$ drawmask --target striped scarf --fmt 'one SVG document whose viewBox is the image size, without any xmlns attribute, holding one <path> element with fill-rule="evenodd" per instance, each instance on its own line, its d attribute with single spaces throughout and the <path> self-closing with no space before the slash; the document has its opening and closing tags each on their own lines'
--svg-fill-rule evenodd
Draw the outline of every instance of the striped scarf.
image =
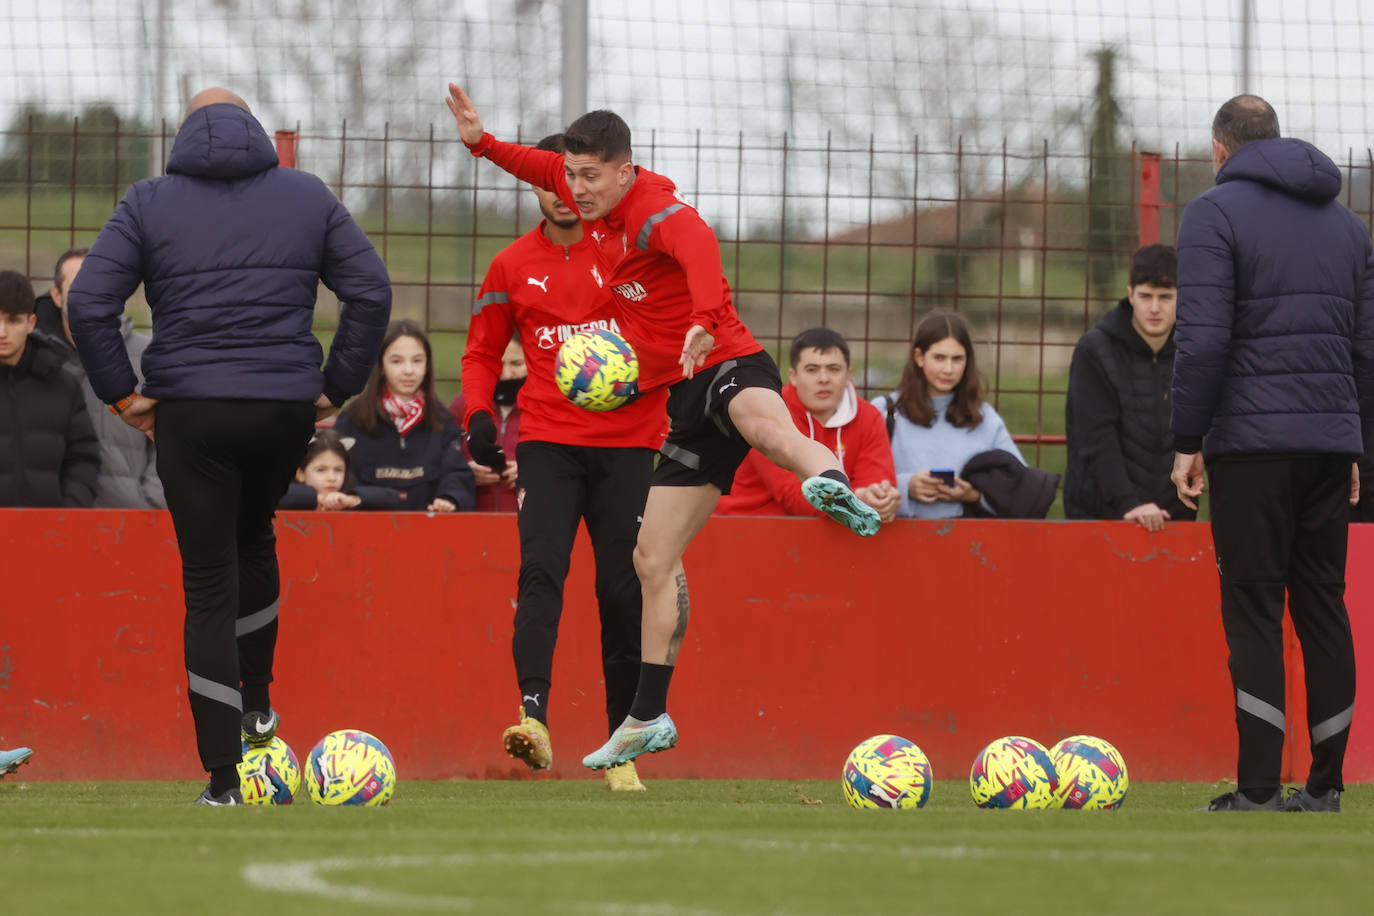
<svg viewBox="0 0 1374 916">
<path fill-rule="evenodd" d="M 407 401 L 403 401 L 396 397 L 388 387 L 383 395 L 381 402 L 384 408 L 395 424 L 399 434 L 403 437 L 423 419 L 425 408 L 425 396 L 423 391 L 417 391 L 413 399 Z"/>
</svg>

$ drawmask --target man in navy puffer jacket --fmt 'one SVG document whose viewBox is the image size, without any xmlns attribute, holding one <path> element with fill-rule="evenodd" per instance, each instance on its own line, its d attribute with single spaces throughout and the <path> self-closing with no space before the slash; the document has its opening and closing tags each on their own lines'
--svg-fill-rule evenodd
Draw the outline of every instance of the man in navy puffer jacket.
<svg viewBox="0 0 1374 916">
<path fill-rule="evenodd" d="M 1222 106 L 1213 122 L 1213 156 L 1218 184 L 1189 204 L 1180 227 L 1172 425 L 1177 452 L 1173 477 L 1182 500 L 1191 506 L 1202 491 L 1204 458 L 1210 478 L 1212 523 L 1239 734 L 1238 790 L 1215 799 L 1207 810 L 1338 811 L 1355 691 L 1355 656 L 1344 598 L 1349 503 L 1358 499 L 1359 477 L 1353 466 L 1374 433 L 1374 253 L 1366 225 L 1337 201 L 1342 175 L 1329 158 L 1303 140 L 1279 138 L 1278 118 L 1266 101 L 1241 95 Z M 1282 628 L 1285 594 L 1304 655 L 1312 767 L 1305 786 L 1281 800 L 1280 771 L 1285 724 Z"/>
<path fill-rule="evenodd" d="M 391 296 L 388 272 L 367 237 L 321 180 L 307 173 L 281 168 L 271 142 L 241 98 L 216 88 L 195 96 L 171 149 L 166 176 L 134 183 L 97 239 L 68 295 L 68 315 L 73 338 L 94 392 L 132 426 L 157 437 L 157 465 L 181 551 L 187 612 L 185 643 L 189 697 L 201 760 L 211 779 L 198 804 L 242 804 L 236 767 L 241 759 L 240 729 L 253 743 L 267 743 L 280 723 L 268 697 L 277 632 L 279 577 L 272 518 L 313 433 L 313 424 L 362 389 L 376 360 L 390 314 Z M 140 392 L 119 331 L 119 317 L 141 281 L 151 310 L 154 336 L 141 361 L 145 382 Z M 339 326 L 326 361 L 311 328 L 319 281 L 335 292 L 341 303 Z"/>
</svg>

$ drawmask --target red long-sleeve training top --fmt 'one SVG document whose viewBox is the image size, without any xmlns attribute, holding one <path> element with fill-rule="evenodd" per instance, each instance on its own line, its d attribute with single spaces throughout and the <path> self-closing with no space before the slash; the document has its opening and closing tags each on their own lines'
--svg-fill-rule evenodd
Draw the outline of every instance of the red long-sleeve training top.
<svg viewBox="0 0 1374 916">
<path fill-rule="evenodd" d="M 555 381 L 554 362 L 561 342 L 581 331 L 600 327 L 622 333 L 604 285 L 604 273 L 595 249 L 608 237 L 601 223 L 584 223 L 584 240 L 572 246 L 554 245 L 543 232 L 543 223 L 499 252 L 491 262 L 475 305 L 462 364 L 462 387 L 466 403 L 464 427 L 474 412 L 482 408 L 494 414 L 492 396 L 501 371 L 502 355 L 514 329 L 518 329 L 525 355 L 528 376 L 516 400 L 521 412 L 520 441 L 543 441 L 569 445 L 659 448 L 667 431 L 664 391 L 650 392 L 614 411 L 593 412 L 577 407 L 560 392 Z"/>
<path fill-rule="evenodd" d="M 603 222 L 610 236 L 595 248 L 605 268 L 615 314 L 640 362 L 640 389 L 650 390 L 682 380 L 680 361 L 685 334 L 692 325 L 700 325 L 714 336 L 714 344 L 699 372 L 725 360 L 753 353 L 762 349 L 739 318 L 722 271 L 719 246 L 713 231 L 667 178 L 637 166 L 634 184 Z M 558 193 L 571 208 L 578 209 L 567 184 L 562 154 L 499 141 L 485 133 L 480 142 L 469 147 L 474 156 L 484 156 L 519 179 Z M 590 236 L 594 224 L 586 224 Z"/>
</svg>

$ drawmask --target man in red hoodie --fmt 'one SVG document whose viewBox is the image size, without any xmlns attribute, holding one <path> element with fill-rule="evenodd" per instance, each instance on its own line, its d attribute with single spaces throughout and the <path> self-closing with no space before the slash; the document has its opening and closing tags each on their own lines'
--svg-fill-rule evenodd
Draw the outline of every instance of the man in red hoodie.
<svg viewBox="0 0 1374 916">
<path fill-rule="evenodd" d="M 802 490 L 813 505 L 862 536 L 877 534 L 880 515 L 855 495 L 833 452 L 798 432 L 783 401 L 777 367 L 739 319 L 722 272 L 718 242 L 712 230 L 668 179 L 633 164 L 629 126 L 611 111 L 595 111 L 579 118 L 565 130 L 563 156 L 500 141 L 486 133 L 469 97 L 452 82 L 446 100 L 467 148 L 521 179 L 556 193 L 588 223 L 603 220 L 610 237 L 596 240 L 614 311 L 639 360 L 641 391 L 670 387 L 668 409 L 672 429 L 660 452 L 633 557 L 643 593 L 642 653 L 638 688 L 628 717 L 604 745 L 582 760 L 587 767 L 605 769 L 676 744 L 678 730 L 666 711 L 668 687 L 691 614 L 682 554 L 709 517 L 752 445 L 802 479 Z"/>
<path fill-rule="evenodd" d="M 873 405 L 860 399 L 853 384 L 849 347 L 843 336 L 829 328 L 814 328 L 802 332 L 791 342 L 789 380 L 781 393 L 799 430 L 831 449 L 841 461 L 857 496 L 877 511 L 884 524 L 894 519 L 902 497 L 893 482 L 896 478 L 893 457 L 882 414 Z M 716 514 L 772 516 L 817 516 L 821 514 L 805 499 L 796 476 L 767 460 L 760 452 L 752 450 L 737 473 L 732 490 L 717 505 Z"/>
</svg>

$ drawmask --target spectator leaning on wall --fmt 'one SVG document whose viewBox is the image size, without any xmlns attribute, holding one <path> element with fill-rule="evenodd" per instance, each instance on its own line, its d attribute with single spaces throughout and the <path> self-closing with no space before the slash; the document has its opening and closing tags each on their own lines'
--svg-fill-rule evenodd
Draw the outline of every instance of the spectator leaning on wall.
<svg viewBox="0 0 1374 916">
<path fill-rule="evenodd" d="M 901 503 L 891 449 L 881 413 L 873 405 L 860 399 L 853 383 L 849 346 L 841 334 L 827 328 L 813 328 L 802 332 L 791 342 L 789 380 L 781 393 L 799 430 L 830 448 L 841 461 L 856 496 L 877 510 L 884 524 L 893 520 Z M 804 497 L 796 476 L 776 466 L 755 449 L 751 451 L 737 473 L 731 493 L 722 497 L 715 511 L 719 514 L 821 516 Z"/>
<path fill-rule="evenodd" d="M 100 466 L 100 450 L 77 376 L 63 369 L 63 356 L 57 343 L 33 333 L 36 322 L 32 285 L 26 277 L 14 271 L 0 271 L 0 505 L 39 507 L 90 507 L 94 502 Z"/>
<path fill-rule="evenodd" d="M 1141 247 L 1132 258 L 1127 296 L 1079 340 L 1073 355 L 1066 406 L 1067 462 L 1064 491 L 1065 516 L 1074 519 L 1123 519 L 1136 522 L 1148 530 L 1161 530 L 1166 520 L 1195 520 L 1196 511 L 1183 505 L 1170 478 L 1173 466 L 1174 444 L 1170 427 L 1170 390 L 1175 356 L 1173 333 L 1176 318 L 1177 254 L 1171 246 L 1158 244 Z"/>
<path fill-rule="evenodd" d="M 164 493 L 156 468 L 156 450 L 152 439 L 127 424 L 108 410 L 94 391 L 81 364 L 72 339 L 65 305 L 68 292 L 84 261 L 87 249 L 73 249 L 58 257 L 50 300 L 59 312 L 61 324 L 61 336 L 52 341 L 64 354 L 66 368 L 80 379 L 87 408 L 100 444 L 100 473 L 94 506 L 98 508 L 166 508 Z M 141 387 L 143 383 L 141 360 L 151 338 L 133 331 L 132 320 L 125 315 L 120 317 L 119 329 L 130 363 Z"/>
</svg>

